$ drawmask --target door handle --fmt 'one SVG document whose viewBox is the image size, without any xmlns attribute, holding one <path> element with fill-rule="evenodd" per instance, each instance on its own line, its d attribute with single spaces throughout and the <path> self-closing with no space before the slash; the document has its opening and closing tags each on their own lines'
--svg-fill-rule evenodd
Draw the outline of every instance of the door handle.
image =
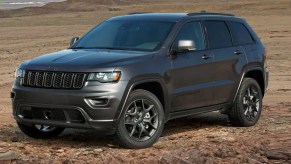
<svg viewBox="0 0 291 164">
<path fill-rule="evenodd" d="M 241 51 L 237 50 L 233 52 L 235 53 L 234 54 L 238 55 L 242 53 Z"/>
<path fill-rule="evenodd" d="M 202 59 L 206 60 L 210 58 L 210 56 L 206 55 L 204 55 L 203 54 Z"/>
</svg>

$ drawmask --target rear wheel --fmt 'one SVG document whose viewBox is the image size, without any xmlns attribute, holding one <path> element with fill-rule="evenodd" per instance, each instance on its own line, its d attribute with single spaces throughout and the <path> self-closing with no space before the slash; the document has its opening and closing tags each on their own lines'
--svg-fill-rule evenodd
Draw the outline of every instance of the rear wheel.
<svg viewBox="0 0 291 164">
<path fill-rule="evenodd" d="M 19 123 L 18 124 L 17 122 L 18 126 L 23 133 L 30 137 L 38 139 L 49 139 L 54 138 L 60 135 L 65 129 L 66 128 L 61 128 L 57 127 L 42 125 L 27 125 Z"/>
<path fill-rule="evenodd" d="M 124 109 L 125 109 L 121 115 L 116 130 L 115 140 L 122 146 L 128 148 L 144 148 L 152 146 L 156 142 L 160 136 L 163 130 L 164 124 L 164 114 L 163 107 L 158 99 L 155 95 L 148 91 L 139 89 L 132 92 L 129 97 Z"/>
<path fill-rule="evenodd" d="M 259 119 L 261 114 L 262 108 L 262 94 L 261 89 L 259 85 L 256 80 L 249 78 L 245 78 L 242 83 L 241 88 L 240 88 L 236 99 L 233 108 L 230 113 L 229 116 L 230 120 L 234 125 L 246 127 L 255 125 Z"/>
</svg>

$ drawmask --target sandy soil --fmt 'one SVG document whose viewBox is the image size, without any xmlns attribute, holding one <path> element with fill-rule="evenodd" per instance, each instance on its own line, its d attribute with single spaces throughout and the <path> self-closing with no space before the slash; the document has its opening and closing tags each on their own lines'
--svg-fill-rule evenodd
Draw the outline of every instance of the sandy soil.
<svg viewBox="0 0 291 164">
<path fill-rule="evenodd" d="M 291 163 L 291 70 L 291 56 L 290 52 L 291 44 L 291 1 L 287 0 L 225 1 L 220 2 L 210 1 L 171 1 L 161 0 L 157 2 L 149 0 L 131 2 L 129 1 L 118 3 L 112 0 L 109 4 L 104 3 L 100 6 L 92 7 L 81 6 L 81 10 L 77 10 L 78 0 L 74 0 L 63 10 L 56 10 L 54 3 L 54 11 L 47 7 L 43 10 L 25 9 L 6 12 L 0 11 L 0 51 L 0 154 L 10 152 L 8 156 L 15 160 L 0 160 L 0 163 L 97 163 L 147 163 L 151 162 L 156 163 Z M 93 131 L 77 130 L 68 130 L 57 139 L 49 140 L 37 140 L 29 138 L 21 133 L 11 115 L 11 102 L 9 95 L 13 80 L 14 70 L 21 62 L 42 54 L 68 48 L 69 40 L 74 36 L 81 36 L 91 28 L 101 21 L 115 15 L 124 14 L 130 12 L 144 11 L 163 12 L 169 11 L 176 12 L 187 12 L 205 10 L 215 12 L 226 12 L 233 13 L 247 19 L 250 24 L 261 38 L 268 50 L 268 64 L 270 68 L 270 78 L 268 92 L 264 99 L 264 107 L 261 119 L 255 127 L 243 128 L 232 127 L 226 117 L 217 113 L 206 114 L 180 120 L 171 121 L 166 124 L 164 136 L 151 148 L 140 150 L 129 150 L 121 148 L 114 144 L 111 136 L 105 137 Z"/>
</svg>

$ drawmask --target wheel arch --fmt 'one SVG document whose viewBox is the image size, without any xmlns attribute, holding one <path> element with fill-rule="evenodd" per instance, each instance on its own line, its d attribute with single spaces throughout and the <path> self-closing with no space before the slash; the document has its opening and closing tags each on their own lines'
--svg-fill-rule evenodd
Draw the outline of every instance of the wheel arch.
<svg viewBox="0 0 291 164">
<path fill-rule="evenodd" d="M 245 73 L 244 78 L 251 78 L 257 81 L 260 87 L 262 92 L 262 96 L 264 96 L 265 92 L 265 83 L 263 71 L 262 69 L 253 69 L 249 70 Z"/>
<path fill-rule="evenodd" d="M 120 109 L 117 115 L 116 119 L 119 119 L 125 107 L 126 102 L 131 92 L 138 89 L 143 89 L 148 91 L 154 94 L 159 100 L 164 108 L 165 120 L 166 122 L 168 119 L 170 106 L 168 93 L 165 85 L 166 85 L 164 81 L 162 79 L 158 78 L 149 78 L 151 79 L 140 80 L 133 82 L 131 82 L 128 86 L 128 88 L 124 94 L 124 99 L 121 103 Z"/>
<path fill-rule="evenodd" d="M 242 82 L 244 78 L 251 78 L 257 81 L 260 87 L 262 92 L 262 96 L 266 95 L 265 94 L 265 79 L 263 71 L 263 69 L 259 67 L 256 67 L 248 69 L 242 74 L 237 90 L 237 91 L 233 100 L 234 102 L 236 98 L 240 87 L 241 87 Z"/>
</svg>

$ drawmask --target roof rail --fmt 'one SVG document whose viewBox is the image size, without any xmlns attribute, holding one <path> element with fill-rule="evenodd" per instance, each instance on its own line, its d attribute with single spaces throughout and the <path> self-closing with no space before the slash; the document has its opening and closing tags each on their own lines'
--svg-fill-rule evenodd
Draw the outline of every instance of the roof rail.
<svg viewBox="0 0 291 164">
<path fill-rule="evenodd" d="M 151 12 L 133 12 L 126 14 L 129 15 L 133 15 L 138 14 L 142 14 L 153 13 Z"/>
<path fill-rule="evenodd" d="M 186 15 L 190 16 L 203 15 L 214 15 L 229 16 L 234 16 L 236 15 L 225 13 L 211 13 L 207 12 L 204 10 L 200 11 L 202 12 L 193 13 L 189 13 Z"/>
</svg>

